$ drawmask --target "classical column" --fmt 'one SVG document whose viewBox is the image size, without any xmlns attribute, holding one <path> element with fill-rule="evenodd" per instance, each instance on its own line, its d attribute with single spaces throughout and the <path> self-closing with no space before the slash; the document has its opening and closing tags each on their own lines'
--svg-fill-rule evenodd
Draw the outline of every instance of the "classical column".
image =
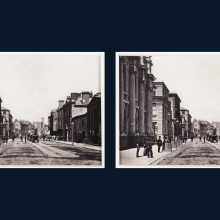
<svg viewBox="0 0 220 220">
<path fill-rule="evenodd" d="M 152 124 L 150 123 L 152 119 L 151 118 L 151 109 L 152 107 L 150 103 L 151 101 L 151 95 L 149 83 L 149 79 L 147 79 L 146 92 L 146 129 L 148 130 L 146 130 L 149 136 L 151 134 L 151 130 Z"/>
<path fill-rule="evenodd" d="M 135 87 L 135 99 L 139 100 L 138 99 L 139 93 L 139 88 L 138 83 L 139 85 L 138 81 L 139 83 L 139 76 L 138 72 L 136 72 L 135 77 L 135 84 L 136 82 Z"/>
<path fill-rule="evenodd" d="M 129 82 L 129 135 L 133 136 L 134 134 L 135 136 L 135 71 L 136 73 L 135 65 L 133 64 L 129 64 L 129 75 L 130 73 Z"/>
<path fill-rule="evenodd" d="M 124 83 L 123 68 L 125 57 L 120 57 L 120 61 L 119 59 L 120 64 L 120 68 L 119 72 L 120 76 L 120 86 L 119 84 L 120 88 L 119 87 L 120 94 L 120 133 L 123 133 L 124 131 Z"/>
<path fill-rule="evenodd" d="M 144 70 L 141 70 L 141 73 L 139 75 L 139 127 L 140 135 L 143 136 L 145 132 L 143 131 L 145 131 L 144 126 L 144 102 L 145 104 L 144 100 L 145 86 Z"/>
</svg>

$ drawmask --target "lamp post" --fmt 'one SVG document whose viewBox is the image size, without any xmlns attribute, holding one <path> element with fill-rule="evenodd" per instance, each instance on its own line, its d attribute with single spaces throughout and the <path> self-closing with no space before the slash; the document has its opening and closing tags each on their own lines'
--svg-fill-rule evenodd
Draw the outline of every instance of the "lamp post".
<svg viewBox="0 0 220 220">
<path fill-rule="evenodd" d="M 74 122 L 72 120 L 72 146 L 73 144 L 73 134 L 74 126 Z"/>
<path fill-rule="evenodd" d="M 169 134 L 169 121 L 172 119 L 168 118 L 168 138 L 169 144 L 171 142 Z M 171 114 L 170 113 L 169 111 L 167 114 L 167 115 L 169 118 Z"/>
<path fill-rule="evenodd" d="M 68 141 L 68 127 L 66 123 L 66 125 L 67 137 L 67 143 Z"/>
<path fill-rule="evenodd" d="M 179 136 L 179 130 L 178 132 L 179 128 L 179 122 L 177 118 L 176 122 L 177 128 L 177 141 Z"/>
</svg>

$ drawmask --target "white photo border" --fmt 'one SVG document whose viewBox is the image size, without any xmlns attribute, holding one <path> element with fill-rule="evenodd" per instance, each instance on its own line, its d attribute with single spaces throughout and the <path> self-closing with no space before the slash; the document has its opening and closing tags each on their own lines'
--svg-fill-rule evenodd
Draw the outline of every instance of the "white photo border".
<svg viewBox="0 0 220 220">
<path fill-rule="evenodd" d="M 158 169 L 165 168 L 210 168 L 220 168 L 220 165 L 120 165 L 120 160 L 119 139 L 119 110 L 120 112 L 119 105 L 119 57 L 122 56 L 139 56 L 144 55 L 142 56 L 162 55 L 212 55 L 219 55 L 220 57 L 220 52 L 116 52 L 115 54 L 116 64 L 115 69 L 116 67 L 116 73 L 115 77 L 116 83 L 116 111 L 116 116 L 115 123 L 116 129 L 115 127 L 116 132 L 116 136 L 115 141 L 116 139 L 115 149 L 116 153 L 115 157 L 116 161 L 116 165 L 115 163 L 116 168 L 160 168 Z"/>
<path fill-rule="evenodd" d="M 101 84 L 101 135 L 101 145 L 102 151 L 101 149 L 102 158 L 101 165 L 0 165 L 0 169 L 3 168 L 62 168 L 105 168 L 105 52 L 0 52 L 0 55 L 51 55 L 60 56 L 64 55 L 79 56 L 99 56 L 100 60 L 100 78 L 99 80 Z"/>
</svg>

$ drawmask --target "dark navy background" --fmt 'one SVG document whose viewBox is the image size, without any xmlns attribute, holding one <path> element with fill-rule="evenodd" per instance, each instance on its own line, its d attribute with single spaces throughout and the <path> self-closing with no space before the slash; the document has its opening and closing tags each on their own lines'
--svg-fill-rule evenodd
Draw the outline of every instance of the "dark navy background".
<svg viewBox="0 0 220 220">
<path fill-rule="evenodd" d="M 118 1 L 116 5 L 109 1 L 98 2 L 94 1 L 72 1 L 72 3 L 54 1 L 50 3 L 30 2 L 23 4 L 19 1 L 1 6 L 1 20 L 0 51 L 15 52 L 43 51 L 48 52 L 105 52 L 105 114 L 106 118 L 105 125 L 105 169 L 0 169 L 0 203 L 2 219 L 10 218 L 15 219 L 135 219 L 143 218 L 148 219 L 187 219 L 191 218 L 196 219 L 201 218 L 208 219 L 217 218 L 214 214 L 218 210 L 219 192 L 219 183 L 220 169 L 115 169 L 115 52 L 125 52 L 196 51 L 194 52 L 205 51 L 209 52 L 220 51 L 219 23 L 218 6 L 209 2 L 196 4 L 176 1 L 172 3 L 165 1 L 152 5 L 152 2 L 132 1 Z M 0 82 L 10 84 L 1 79 L 4 73 L 0 73 Z"/>
</svg>

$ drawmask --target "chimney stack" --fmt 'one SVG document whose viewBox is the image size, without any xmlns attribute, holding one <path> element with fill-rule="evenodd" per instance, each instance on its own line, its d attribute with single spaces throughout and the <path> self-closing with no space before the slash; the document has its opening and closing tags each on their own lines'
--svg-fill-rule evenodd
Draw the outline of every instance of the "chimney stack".
<svg viewBox="0 0 220 220">
<path fill-rule="evenodd" d="M 71 101 L 76 102 L 79 97 L 81 97 L 81 93 L 71 93 Z"/>
<path fill-rule="evenodd" d="M 82 94 L 82 102 L 85 106 L 86 105 L 89 103 L 89 98 L 93 97 L 92 96 L 92 93 L 91 93 L 87 91 L 83 91 Z"/>
<path fill-rule="evenodd" d="M 64 103 L 64 100 L 59 100 L 58 103 L 60 109 L 63 105 Z"/>
</svg>

